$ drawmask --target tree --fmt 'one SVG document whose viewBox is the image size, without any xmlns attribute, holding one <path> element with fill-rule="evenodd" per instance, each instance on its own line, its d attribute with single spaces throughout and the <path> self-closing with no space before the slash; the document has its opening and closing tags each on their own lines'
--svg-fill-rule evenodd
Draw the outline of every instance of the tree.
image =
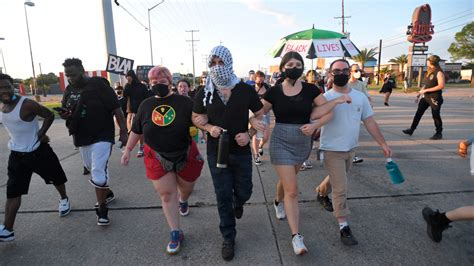
<svg viewBox="0 0 474 266">
<path fill-rule="evenodd" d="M 404 79 L 404 75 L 405 75 L 404 71 L 404 67 L 408 62 L 408 56 L 405 54 L 403 54 L 399 56 L 391 59 L 390 58 L 389 62 L 397 64 L 400 66 L 400 71 L 402 74 L 402 80 Z"/>
<path fill-rule="evenodd" d="M 455 42 L 451 43 L 450 48 L 449 46 L 448 51 L 451 55 L 453 60 L 466 59 L 470 61 L 474 60 L 474 22 L 472 22 L 463 27 L 461 31 L 456 33 L 455 38 Z M 473 66 L 471 74 L 471 84 L 474 84 L 473 74 L 474 70 Z"/>
<path fill-rule="evenodd" d="M 361 52 L 357 55 L 352 57 L 352 60 L 357 61 L 355 62 L 361 63 L 361 68 L 364 69 L 365 63 L 371 58 L 373 57 L 378 53 L 376 52 L 377 48 L 372 48 L 368 50 L 366 49 L 368 48 L 365 48 L 359 51 Z"/>
<path fill-rule="evenodd" d="M 36 79 L 37 89 L 41 90 L 45 95 L 45 92 L 49 91 L 51 85 L 56 84 L 58 83 L 59 79 L 54 73 L 51 72 L 47 74 L 41 74 L 36 77 Z M 23 85 L 24 83 L 25 87 L 29 87 L 31 83 L 32 84 L 33 84 L 33 80 L 31 76 L 30 78 L 23 80 Z"/>
</svg>

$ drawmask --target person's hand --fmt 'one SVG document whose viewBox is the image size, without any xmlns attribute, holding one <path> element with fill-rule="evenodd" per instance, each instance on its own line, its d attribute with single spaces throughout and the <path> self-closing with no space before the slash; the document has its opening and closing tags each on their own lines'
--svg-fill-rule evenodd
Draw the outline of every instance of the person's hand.
<svg viewBox="0 0 474 266">
<path fill-rule="evenodd" d="M 264 120 L 260 120 L 254 117 L 252 117 L 249 121 L 252 127 L 258 131 L 263 132 L 265 130 L 266 126 L 266 124 L 262 121 Z"/>
<path fill-rule="evenodd" d="M 121 143 L 121 144 L 120 148 L 122 148 L 126 145 L 128 140 L 128 136 L 127 131 L 124 130 L 124 131 L 121 130 L 119 138 L 119 140 Z"/>
<path fill-rule="evenodd" d="M 194 119 L 195 124 L 199 126 L 203 126 L 208 123 L 208 118 L 206 116 L 200 115 L 198 117 L 197 115 Z"/>
<path fill-rule="evenodd" d="M 239 146 L 245 146 L 249 143 L 250 139 L 250 137 L 248 133 L 246 132 L 242 132 L 244 133 L 239 133 L 235 136 L 235 140 Z"/>
<path fill-rule="evenodd" d="M 317 124 L 315 123 L 311 124 L 312 123 L 306 124 L 305 124 L 299 128 L 306 136 L 312 136 L 312 135 L 317 128 Z"/>
<path fill-rule="evenodd" d="M 130 150 L 129 150 L 126 148 L 123 152 L 121 159 L 121 163 L 123 166 L 127 166 L 129 162 L 130 158 Z"/>
<path fill-rule="evenodd" d="M 59 116 L 63 119 L 66 120 L 70 119 L 72 115 L 71 111 L 65 110 L 63 111 L 58 111 Z"/>
<path fill-rule="evenodd" d="M 419 94 L 423 94 L 426 93 L 424 89 L 420 89 Z"/>
<path fill-rule="evenodd" d="M 463 158 L 467 158 L 467 155 L 468 145 L 466 145 L 464 141 L 460 141 L 462 142 L 459 142 L 458 147 L 458 152 L 459 156 Z"/>
<path fill-rule="evenodd" d="M 383 151 L 385 159 L 386 158 L 391 158 L 392 156 L 392 151 L 388 145 L 387 144 L 383 144 L 381 147 Z"/>
<path fill-rule="evenodd" d="M 217 126 L 212 126 L 211 130 L 209 132 L 212 137 L 217 138 L 219 137 L 223 129 L 221 127 Z"/>
<path fill-rule="evenodd" d="M 38 138 L 41 143 L 49 143 L 50 141 L 49 137 L 45 134 L 38 133 Z"/>
<path fill-rule="evenodd" d="M 336 102 L 339 104 L 346 103 L 350 104 L 352 101 L 351 97 L 347 94 L 343 94 L 343 95 L 337 98 L 336 97 Z"/>
</svg>

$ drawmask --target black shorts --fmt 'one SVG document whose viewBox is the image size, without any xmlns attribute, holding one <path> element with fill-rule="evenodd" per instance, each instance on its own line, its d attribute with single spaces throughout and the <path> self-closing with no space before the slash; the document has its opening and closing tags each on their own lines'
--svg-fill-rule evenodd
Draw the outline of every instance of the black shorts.
<svg viewBox="0 0 474 266">
<path fill-rule="evenodd" d="M 37 174 L 42 178 L 43 178 L 46 184 L 53 184 L 56 186 L 62 185 L 68 181 L 57 156 L 48 143 L 42 143 L 35 151 L 27 153 L 21 152 L 11 151 L 9 158 L 8 167 L 7 198 L 14 198 L 28 193 L 29 186 L 33 172 Z"/>
</svg>

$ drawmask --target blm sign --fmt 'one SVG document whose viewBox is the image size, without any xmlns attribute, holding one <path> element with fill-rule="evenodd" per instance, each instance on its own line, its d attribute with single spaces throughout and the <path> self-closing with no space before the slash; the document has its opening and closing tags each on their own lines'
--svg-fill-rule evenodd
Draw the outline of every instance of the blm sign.
<svg viewBox="0 0 474 266">
<path fill-rule="evenodd" d="M 134 60 L 129 59 L 115 55 L 109 54 L 108 59 L 106 70 L 108 72 L 122 75 L 126 75 L 128 71 L 133 69 L 133 66 Z"/>
</svg>

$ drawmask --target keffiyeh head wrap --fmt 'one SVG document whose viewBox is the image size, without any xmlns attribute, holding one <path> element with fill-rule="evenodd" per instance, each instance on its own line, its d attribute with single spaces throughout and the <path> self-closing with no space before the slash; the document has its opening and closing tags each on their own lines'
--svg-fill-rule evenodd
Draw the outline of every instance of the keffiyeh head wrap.
<svg viewBox="0 0 474 266">
<path fill-rule="evenodd" d="M 219 57 L 224 62 L 224 66 L 217 65 L 210 67 L 209 74 L 206 81 L 206 85 L 204 89 L 204 96 L 203 103 L 206 107 L 207 97 L 209 94 L 209 103 L 212 103 L 213 95 L 215 87 L 219 89 L 224 89 L 222 88 L 230 89 L 234 88 L 235 85 L 240 82 L 239 78 L 234 74 L 233 67 L 233 63 L 232 56 L 230 52 L 225 46 L 219 45 L 212 49 L 208 59 L 208 65 L 210 65 L 214 57 Z"/>
</svg>

